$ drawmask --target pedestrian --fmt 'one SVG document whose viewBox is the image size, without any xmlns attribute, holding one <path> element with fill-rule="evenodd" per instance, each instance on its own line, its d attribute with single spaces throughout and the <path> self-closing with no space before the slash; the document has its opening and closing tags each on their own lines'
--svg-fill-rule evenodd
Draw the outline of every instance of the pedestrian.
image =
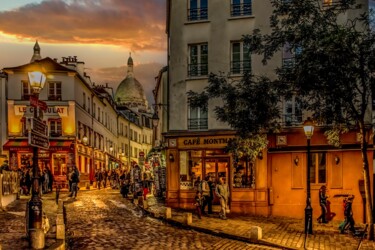
<svg viewBox="0 0 375 250">
<path fill-rule="evenodd" d="M 70 197 L 76 198 L 78 190 L 78 184 L 80 180 L 79 179 L 79 172 L 76 166 L 73 166 L 73 169 L 71 175 L 72 188 L 71 192 L 69 196 Z"/>
<path fill-rule="evenodd" d="M 317 219 L 318 223 L 324 223 L 324 224 L 328 223 L 326 219 L 327 217 L 327 199 L 328 197 L 326 193 L 326 186 L 324 185 L 320 187 L 319 194 L 319 201 L 321 209 L 321 214 Z"/>
<path fill-rule="evenodd" d="M 0 174 L 4 172 L 2 171 L 10 171 L 9 165 L 8 164 L 8 160 L 4 160 L 3 164 L 0 166 Z"/>
<path fill-rule="evenodd" d="M 202 182 L 200 178 L 201 178 L 199 175 L 194 183 L 194 188 L 196 191 L 200 191 L 200 192 L 202 191 L 202 187 L 201 182 Z"/>
<path fill-rule="evenodd" d="M 208 184 L 210 188 L 210 197 L 208 203 L 208 214 L 213 214 L 212 205 L 214 199 L 215 185 L 215 184 L 213 180 L 212 176 L 211 175 L 208 181 Z"/>
<path fill-rule="evenodd" d="M 220 218 L 225 220 L 227 219 L 226 214 L 228 205 L 229 193 L 229 188 L 227 184 L 226 185 L 225 180 L 222 176 L 219 180 L 219 182 L 216 186 L 216 190 L 215 191 L 217 196 L 220 200 L 221 209 L 219 214 Z"/>
<path fill-rule="evenodd" d="M 54 179 L 53 176 L 52 172 L 48 166 L 47 165 L 46 170 L 49 178 L 48 191 L 51 192 L 52 192 Z"/>
<path fill-rule="evenodd" d="M 211 210 L 212 210 L 212 201 L 210 195 L 210 187 L 208 181 L 209 181 L 211 177 L 208 175 L 202 182 L 201 187 L 202 185 L 202 195 L 204 199 L 203 198 L 202 209 L 202 214 L 206 215 L 205 210 L 205 208 L 208 205 L 208 207 L 210 208 L 211 207 Z M 208 213 L 209 211 L 210 209 L 209 209 L 208 208 Z M 211 205 L 209 205 L 209 202 Z"/>
<path fill-rule="evenodd" d="M 96 173 L 95 172 L 95 176 L 97 183 L 98 188 L 100 191 L 101 184 L 101 180 L 102 182 L 103 176 L 101 170 L 98 169 Z"/>
<path fill-rule="evenodd" d="M 202 213 L 202 206 L 204 202 L 204 197 L 203 197 L 201 192 L 197 190 L 195 198 L 195 202 L 194 204 L 196 208 L 196 211 L 199 219 L 201 219 Z"/>
<path fill-rule="evenodd" d="M 108 174 L 108 171 L 107 170 L 103 170 L 103 174 L 102 172 L 103 178 L 103 185 L 105 189 L 107 185 Z"/>
<path fill-rule="evenodd" d="M 349 230 L 353 233 L 355 233 L 355 226 L 354 228 L 355 222 L 353 218 L 352 204 L 355 196 L 354 195 L 350 195 L 345 201 L 344 206 L 344 211 L 345 221 L 343 225 L 340 225 L 340 233 L 344 233 L 344 232 L 348 225 L 349 226 Z"/>
</svg>

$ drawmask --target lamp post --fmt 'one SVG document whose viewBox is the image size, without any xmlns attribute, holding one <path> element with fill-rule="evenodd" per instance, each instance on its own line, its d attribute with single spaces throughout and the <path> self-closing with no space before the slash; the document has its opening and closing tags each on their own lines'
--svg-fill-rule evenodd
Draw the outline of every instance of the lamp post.
<svg viewBox="0 0 375 250">
<path fill-rule="evenodd" d="M 33 91 L 33 97 L 31 97 L 30 102 L 34 109 L 32 123 L 34 134 L 30 129 L 29 134 L 29 143 L 33 148 L 33 170 L 32 193 L 31 199 L 28 203 L 28 233 L 31 247 L 34 249 L 43 249 L 45 245 L 45 236 L 42 227 L 42 219 L 43 215 L 42 210 L 42 203 L 40 195 L 40 187 L 39 183 L 40 173 L 38 163 L 38 148 L 48 148 L 48 137 L 46 137 L 46 125 L 42 122 L 38 113 L 42 112 L 40 109 L 40 103 L 45 103 L 39 101 L 39 94 L 45 83 L 47 77 L 42 72 L 36 71 L 28 72 L 29 84 Z"/>
<path fill-rule="evenodd" d="M 313 134 L 314 129 L 314 125 L 312 120 L 309 116 L 305 122 L 304 122 L 303 126 L 305 134 L 307 138 L 307 165 L 306 169 L 307 187 L 306 201 L 305 216 L 305 235 L 313 233 L 312 228 L 312 220 L 313 210 L 311 204 L 310 180 L 310 178 L 311 158 L 310 149 L 310 141 Z"/>
</svg>

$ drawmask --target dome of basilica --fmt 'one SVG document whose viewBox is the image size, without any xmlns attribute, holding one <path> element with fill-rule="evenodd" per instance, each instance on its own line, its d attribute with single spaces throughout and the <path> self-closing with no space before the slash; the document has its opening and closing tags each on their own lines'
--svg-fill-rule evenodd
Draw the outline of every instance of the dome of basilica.
<svg viewBox="0 0 375 250">
<path fill-rule="evenodd" d="M 130 55 L 129 57 L 128 62 L 128 67 L 127 74 L 126 78 L 122 80 L 117 89 L 115 95 L 115 101 L 118 106 L 126 106 L 137 111 L 142 111 L 140 110 L 147 111 L 148 109 L 148 102 L 145 95 L 143 87 L 139 81 L 134 77 L 133 66 L 133 61 Z"/>
</svg>

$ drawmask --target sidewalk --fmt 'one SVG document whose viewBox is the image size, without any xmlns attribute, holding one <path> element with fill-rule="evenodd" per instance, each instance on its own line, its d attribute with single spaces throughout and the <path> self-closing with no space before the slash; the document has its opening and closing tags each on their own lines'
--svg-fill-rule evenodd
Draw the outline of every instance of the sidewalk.
<svg viewBox="0 0 375 250">
<path fill-rule="evenodd" d="M 165 219 L 166 209 L 164 202 L 157 199 L 151 196 L 147 198 L 149 208 L 145 211 L 151 216 L 182 227 L 215 235 L 251 243 L 256 243 L 273 247 L 278 247 L 282 249 L 303 249 L 305 236 L 304 233 L 304 221 L 300 219 L 287 218 L 283 217 L 272 217 L 248 216 L 229 214 L 227 220 L 220 219 L 217 213 L 209 216 L 204 216 L 200 220 L 193 212 L 193 221 L 191 225 L 187 225 L 184 221 L 185 215 L 188 211 L 172 209 L 172 219 Z M 308 236 L 306 243 L 306 249 L 357 249 L 361 238 L 354 237 L 350 234 L 340 234 L 338 228 L 339 222 L 331 222 L 328 224 L 319 224 L 314 222 L 313 227 L 314 234 Z M 250 240 L 250 228 L 256 225 L 262 229 L 262 239 L 258 241 Z M 360 249 L 375 249 L 375 242 L 364 239 Z M 364 224 L 356 224 L 360 229 L 364 228 Z"/>
</svg>

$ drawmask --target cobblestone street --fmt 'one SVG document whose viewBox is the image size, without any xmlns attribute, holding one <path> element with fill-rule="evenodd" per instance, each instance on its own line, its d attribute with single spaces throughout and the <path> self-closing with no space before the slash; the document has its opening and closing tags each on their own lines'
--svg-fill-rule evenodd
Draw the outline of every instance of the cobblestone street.
<svg viewBox="0 0 375 250">
<path fill-rule="evenodd" d="M 268 247 L 253 245 L 233 240 L 225 239 L 193 231 L 170 226 L 163 223 L 158 220 L 143 216 L 141 210 L 139 210 L 129 201 L 122 198 L 117 190 L 105 189 L 107 190 L 83 191 L 79 193 L 77 200 L 69 200 L 65 203 L 67 215 L 67 237 L 68 249 L 142 249 L 251 249 L 272 249 Z"/>
</svg>

